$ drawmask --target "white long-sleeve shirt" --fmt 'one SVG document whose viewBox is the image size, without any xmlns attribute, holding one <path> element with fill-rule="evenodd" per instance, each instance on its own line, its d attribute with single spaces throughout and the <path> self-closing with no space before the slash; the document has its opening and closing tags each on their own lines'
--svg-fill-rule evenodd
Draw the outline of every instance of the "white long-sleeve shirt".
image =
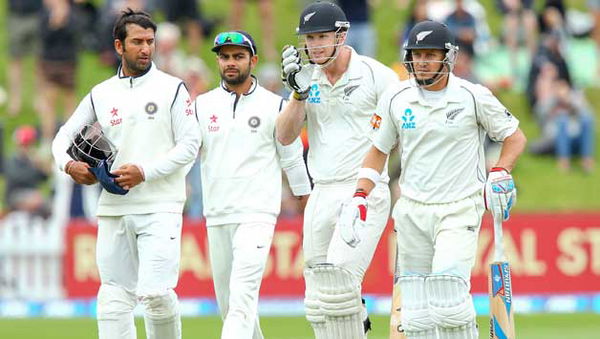
<svg viewBox="0 0 600 339">
<path fill-rule="evenodd" d="M 196 103 L 202 140 L 200 151 L 201 158 L 204 211 L 208 226 L 245 222 L 257 222 L 274 223 L 280 211 L 282 178 L 281 169 L 285 171 L 294 195 L 298 196 L 310 194 L 310 185 L 305 165 L 302 156 L 302 145 L 299 138 L 293 143 L 284 147 L 275 138 L 275 121 L 284 102 L 282 98 L 261 87 L 254 78 L 253 85 L 249 92 L 239 97 L 222 86 L 198 97 Z"/>
<path fill-rule="evenodd" d="M 60 129 L 53 142 L 52 151 L 57 164 L 62 171 L 71 159 L 66 152 L 75 136 L 85 124 L 98 123 L 106 136 L 116 147 L 118 151 L 111 169 L 113 170 L 126 163 L 138 164 L 144 171 L 145 181 L 134 187 L 125 195 L 117 195 L 102 191 L 97 212 L 97 216 L 112 216 L 166 212 L 181 213 L 186 198 L 185 177 L 196 157 L 200 141 L 197 120 L 189 95 L 182 81 L 159 70 L 153 64 L 145 74 L 135 77 L 124 77 L 119 69 L 118 74 L 95 86 L 81 102 L 73 114 Z"/>
</svg>

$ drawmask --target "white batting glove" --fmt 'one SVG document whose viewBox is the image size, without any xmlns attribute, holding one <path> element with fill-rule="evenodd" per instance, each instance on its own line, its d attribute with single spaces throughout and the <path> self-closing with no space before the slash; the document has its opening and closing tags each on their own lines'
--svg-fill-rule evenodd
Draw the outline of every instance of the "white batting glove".
<svg viewBox="0 0 600 339">
<path fill-rule="evenodd" d="M 493 215 L 496 218 L 500 217 L 505 221 L 509 219 L 511 209 L 516 203 L 517 192 L 512 175 L 505 169 L 500 167 L 493 167 L 489 173 L 485 187 L 484 195 L 486 207 Z"/>
<path fill-rule="evenodd" d="M 295 98 L 299 100 L 307 99 L 310 86 L 311 74 L 311 69 L 308 67 L 301 66 L 301 60 L 299 52 L 294 46 L 285 46 L 282 55 L 282 80 L 287 87 L 295 92 Z"/>
<path fill-rule="evenodd" d="M 367 214 L 367 207 L 366 192 L 358 191 L 351 200 L 342 204 L 342 208 L 336 226 L 339 230 L 342 239 L 351 247 L 356 247 L 360 242 L 360 238 L 357 231 L 364 226 Z"/>
</svg>

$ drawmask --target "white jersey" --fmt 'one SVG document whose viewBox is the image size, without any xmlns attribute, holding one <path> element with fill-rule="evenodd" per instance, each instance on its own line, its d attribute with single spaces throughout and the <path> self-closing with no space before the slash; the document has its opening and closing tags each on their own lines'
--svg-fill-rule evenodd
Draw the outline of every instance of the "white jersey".
<svg viewBox="0 0 600 339">
<path fill-rule="evenodd" d="M 97 211 L 97 216 L 117 216 L 131 214 L 145 214 L 163 212 L 181 213 L 186 199 L 185 177 L 197 155 L 200 140 L 198 131 L 197 122 L 189 95 L 182 81 L 159 70 L 153 64 L 145 74 L 135 77 L 123 77 L 121 71 L 113 77 L 95 86 L 81 102 L 73 114 L 61 128 L 53 141 L 52 149 L 55 160 L 61 171 L 71 158 L 66 152 L 74 137 L 84 125 L 98 123 L 106 136 L 116 147 L 118 151 L 111 169 L 113 170 L 127 163 L 139 165 L 144 171 L 145 181 L 134 187 L 125 195 L 117 195 L 102 191 Z"/>
<path fill-rule="evenodd" d="M 384 91 L 390 86 L 399 82 L 398 78 L 395 72 L 372 58 L 359 55 L 352 48 L 350 61 L 347 70 L 339 80 L 332 86 L 325 74 L 320 68 L 316 67 L 312 77 L 310 91 L 305 107 L 309 145 L 308 164 L 309 171 L 316 183 L 328 183 L 355 180 L 359 169 L 370 146 L 373 129 L 371 121 L 376 109 L 377 103 Z M 387 165 L 382 176 L 382 182 L 388 182 Z"/>
<path fill-rule="evenodd" d="M 381 124 L 374 140 L 374 146 L 387 155 L 398 143 L 402 171 L 399 182 L 402 195 L 423 203 L 443 203 L 461 200 L 481 190 L 486 180 L 483 145 L 486 132 L 493 141 L 502 141 L 517 130 L 519 122 L 493 95 L 487 88 L 450 75 L 445 95 L 433 106 L 426 102 L 421 89 L 404 80 L 398 88 L 388 90 L 378 105 L 377 113 L 381 118 Z"/>
<path fill-rule="evenodd" d="M 299 138 L 292 144 L 284 146 L 275 140 L 275 121 L 284 103 L 284 99 L 258 85 L 257 81 L 253 78 L 253 85 L 249 92 L 238 97 L 235 92 L 228 91 L 223 85 L 196 98 L 196 106 L 199 118 L 202 141 L 200 150 L 201 160 L 204 210 L 208 226 L 253 222 L 274 224 L 280 211 L 282 178 L 281 169 L 285 169 L 294 196 L 310 194 L 310 184 L 302 155 L 303 149 Z"/>
</svg>

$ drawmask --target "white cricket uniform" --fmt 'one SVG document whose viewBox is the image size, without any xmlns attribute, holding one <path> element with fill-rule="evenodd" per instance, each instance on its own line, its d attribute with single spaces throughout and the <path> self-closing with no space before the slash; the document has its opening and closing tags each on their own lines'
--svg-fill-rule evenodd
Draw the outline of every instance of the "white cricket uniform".
<svg viewBox="0 0 600 339">
<path fill-rule="evenodd" d="M 282 188 L 281 169 L 285 171 L 293 193 L 297 196 L 310 194 L 310 183 L 302 155 L 303 149 L 299 138 L 291 145 L 283 146 L 275 139 L 275 122 L 285 100 L 265 89 L 253 77 L 253 84 L 249 92 L 238 97 L 235 92 L 230 92 L 223 85 L 197 98 L 196 103 L 199 118 L 202 141 L 200 152 L 201 159 L 204 212 L 207 220 L 210 257 L 216 296 L 224 324 L 221 338 L 263 338 L 259 324 L 257 310 L 259 290 L 273 235 L 275 223 L 280 211 Z"/>
<path fill-rule="evenodd" d="M 63 171 L 70 158 L 66 151 L 75 135 L 86 124 L 99 124 L 105 135 L 119 149 L 111 169 L 113 170 L 126 163 L 136 164 L 144 170 L 145 181 L 134 187 L 125 195 L 117 195 L 102 191 L 97 211 L 98 219 L 97 261 L 102 285 L 130 298 L 128 308 L 118 311 L 126 314 L 131 312 L 138 298 L 172 293 L 178 281 L 180 239 L 183 207 L 186 198 L 185 177 L 196 156 L 200 141 L 196 118 L 189 95 L 182 81 L 159 70 L 153 64 L 146 73 L 136 77 L 123 76 L 120 69 L 117 75 L 95 86 L 81 102 L 69 120 L 61 127 L 52 145 L 52 151 L 59 168 Z M 99 293 L 98 316 L 99 320 L 112 310 L 111 300 L 104 300 L 104 295 L 112 295 L 103 292 L 102 301 Z M 111 337 L 118 334 L 106 333 L 100 325 L 100 338 Z M 129 338 L 130 333 L 120 333 L 118 338 Z"/>
<path fill-rule="evenodd" d="M 381 118 L 381 125 L 374 140 L 374 146 L 387 155 L 398 144 L 402 171 L 399 181 L 401 196 L 393 211 L 398 238 L 401 274 L 420 273 L 448 273 L 459 276 L 469 281 L 471 267 L 474 261 L 478 232 L 484 208 L 482 193 L 486 177 L 483 144 L 486 132 L 494 141 L 502 141 L 516 131 L 519 121 L 484 87 L 451 75 L 444 94 L 433 106 L 423 97 L 423 90 L 405 81 L 397 88 L 387 91 L 378 106 L 377 113 Z"/>
<path fill-rule="evenodd" d="M 355 187 L 358 171 L 371 144 L 373 129 L 371 122 L 379 99 L 388 87 L 398 82 L 398 78 L 395 72 L 372 58 L 357 54 L 354 50 L 347 46 L 352 51 L 348 69 L 336 83 L 332 86 L 325 74 L 320 68 L 316 68 L 312 77 L 310 91 L 305 107 L 309 143 L 308 162 L 309 171 L 314 180 L 315 186 L 305 209 L 303 248 L 306 268 L 326 262 L 338 265 L 348 270 L 361 281 L 369 265 L 382 232 L 388 219 L 390 206 L 390 194 L 388 186 L 387 165 L 382 175 L 381 181 L 369 196 L 369 210 L 367 216 L 366 227 L 360 230 L 361 241 L 356 248 L 351 248 L 343 241 L 335 228 L 342 202 L 352 197 Z"/>
</svg>

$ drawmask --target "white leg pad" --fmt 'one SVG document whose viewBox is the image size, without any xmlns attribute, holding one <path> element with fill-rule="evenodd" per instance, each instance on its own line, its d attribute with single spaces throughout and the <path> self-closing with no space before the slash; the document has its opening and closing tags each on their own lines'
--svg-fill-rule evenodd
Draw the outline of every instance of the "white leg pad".
<svg viewBox="0 0 600 339">
<path fill-rule="evenodd" d="M 465 280 L 459 277 L 446 275 L 441 275 L 437 276 L 428 276 L 425 283 L 431 317 L 439 329 L 450 329 L 462 327 L 471 328 L 475 326 L 475 312 L 471 296 L 469 292 L 470 286 Z M 471 337 L 461 337 L 465 339 Z"/>
<path fill-rule="evenodd" d="M 427 298 L 428 298 L 425 287 L 426 276 L 402 276 L 399 280 L 400 288 L 402 292 L 402 299 L 401 320 L 405 333 L 408 338 L 415 338 L 424 339 L 435 338 L 435 324 L 431 318 L 429 312 Z"/>
<path fill-rule="evenodd" d="M 137 338 L 136 334 L 136 330 L 133 317 L 133 310 L 136 305 L 136 299 L 134 294 L 126 291 L 118 286 L 102 284 L 99 289 L 97 299 L 97 315 L 99 339 L 133 339 Z"/>
<path fill-rule="evenodd" d="M 474 321 L 472 323 L 462 326 L 451 328 L 438 328 L 439 339 L 478 339 L 478 330 Z"/>
<path fill-rule="evenodd" d="M 365 338 L 365 333 L 363 319 L 362 301 L 361 297 L 360 284 L 354 276 L 348 271 L 340 267 L 327 264 L 318 265 L 313 269 L 317 283 L 319 287 L 319 298 L 322 311 L 325 316 L 327 333 L 327 339 L 361 339 Z"/>
<path fill-rule="evenodd" d="M 177 297 L 175 293 L 171 288 L 163 292 L 147 293 L 139 297 L 145 308 L 145 326 L 148 339 L 181 339 L 181 323 Z"/>
<path fill-rule="evenodd" d="M 306 317 L 313 329 L 316 339 L 326 339 L 327 337 L 325 323 L 325 317 L 320 306 L 318 287 L 313 270 L 309 268 L 304 271 L 305 286 L 306 284 L 304 304 L 305 306 Z"/>
</svg>

